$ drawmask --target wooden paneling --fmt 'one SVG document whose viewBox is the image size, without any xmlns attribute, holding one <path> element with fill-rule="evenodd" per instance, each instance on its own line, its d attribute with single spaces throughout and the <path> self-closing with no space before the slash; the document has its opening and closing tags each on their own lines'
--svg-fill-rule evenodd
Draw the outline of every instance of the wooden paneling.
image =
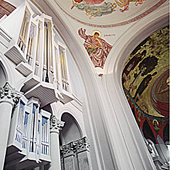
<svg viewBox="0 0 170 170">
<path fill-rule="evenodd" d="M 8 15 L 15 10 L 15 7 L 7 2 L 3 0 L 0 0 L 0 18 L 2 18 L 5 14 Z"/>
</svg>

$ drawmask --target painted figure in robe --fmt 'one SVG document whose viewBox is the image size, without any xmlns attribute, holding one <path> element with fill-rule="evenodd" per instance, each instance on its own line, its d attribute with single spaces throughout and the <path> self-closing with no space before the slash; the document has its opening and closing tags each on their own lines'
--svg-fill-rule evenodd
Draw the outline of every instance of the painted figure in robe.
<svg viewBox="0 0 170 170">
<path fill-rule="evenodd" d="M 83 30 L 82 28 L 78 30 L 78 32 L 81 38 L 83 38 L 85 40 L 84 44 L 83 44 L 89 55 L 95 67 L 99 67 L 103 69 L 106 59 L 109 53 L 112 48 L 112 46 L 104 40 L 101 38 L 101 34 L 100 31 L 96 30 L 95 29 L 92 33 L 92 35 L 85 35 L 86 29 Z"/>
</svg>

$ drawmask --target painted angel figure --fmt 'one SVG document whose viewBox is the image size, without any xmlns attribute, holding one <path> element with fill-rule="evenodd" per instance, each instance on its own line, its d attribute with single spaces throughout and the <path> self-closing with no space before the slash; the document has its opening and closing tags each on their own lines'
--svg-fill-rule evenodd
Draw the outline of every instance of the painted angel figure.
<svg viewBox="0 0 170 170">
<path fill-rule="evenodd" d="M 86 29 L 83 30 L 82 28 L 78 30 L 78 32 L 81 38 L 83 38 L 85 40 L 84 44 L 83 44 L 89 55 L 95 67 L 99 67 L 103 69 L 106 59 L 112 47 L 111 45 L 106 42 L 106 41 L 101 38 L 101 34 L 100 31 L 96 30 L 95 29 L 92 33 L 92 35 L 85 35 Z"/>
<path fill-rule="evenodd" d="M 71 9 L 74 9 L 72 8 L 77 7 L 79 10 L 86 11 L 86 13 L 88 16 L 90 15 L 89 19 L 90 17 L 90 20 L 92 16 L 97 17 L 104 15 L 111 14 L 111 13 L 116 10 L 113 9 L 116 9 L 118 5 L 119 7 L 121 12 L 128 11 L 129 9 L 129 3 L 131 2 L 135 2 L 135 5 L 138 6 L 139 4 L 143 4 L 144 1 L 147 1 L 145 0 L 115 0 L 115 2 L 107 2 L 104 0 L 72 0 L 73 5 L 72 5 Z"/>
<path fill-rule="evenodd" d="M 115 7 L 116 9 L 116 5 L 115 3 L 107 2 L 103 1 L 105 0 L 72 0 L 73 6 L 70 8 L 73 9 L 75 7 L 77 7 L 79 10 L 86 11 L 86 15 L 91 17 L 89 17 L 91 20 L 92 15 L 94 17 L 98 17 L 100 16 L 109 14 L 113 12 L 114 10 Z"/>
</svg>

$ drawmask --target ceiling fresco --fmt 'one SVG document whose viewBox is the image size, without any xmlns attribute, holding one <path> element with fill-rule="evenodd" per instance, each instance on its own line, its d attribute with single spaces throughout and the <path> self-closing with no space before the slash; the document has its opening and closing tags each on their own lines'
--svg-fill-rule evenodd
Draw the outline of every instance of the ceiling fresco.
<svg viewBox="0 0 170 170">
<path fill-rule="evenodd" d="M 145 137 L 150 138 L 153 142 L 157 142 L 157 135 L 161 136 L 165 143 L 166 139 L 167 141 L 169 122 L 169 88 L 170 84 L 169 69 L 169 26 L 161 29 L 157 31 L 151 35 L 138 45 L 135 49 L 131 54 L 125 64 L 122 76 L 122 80 L 123 88 L 139 127 L 143 130 Z M 149 128 L 149 130 L 145 130 Z"/>
<path fill-rule="evenodd" d="M 119 26 L 128 24 L 140 19 L 144 17 L 152 12 L 165 2 L 168 0 L 156 0 L 152 1 L 146 0 L 61 0 L 63 1 L 58 0 L 54 0 L 54 1 L 60 8 L 60 9 L 73 19 L 77 21 L 82 24 L 94 27 L 102 27 L 106 28 Z"/>
</svg>

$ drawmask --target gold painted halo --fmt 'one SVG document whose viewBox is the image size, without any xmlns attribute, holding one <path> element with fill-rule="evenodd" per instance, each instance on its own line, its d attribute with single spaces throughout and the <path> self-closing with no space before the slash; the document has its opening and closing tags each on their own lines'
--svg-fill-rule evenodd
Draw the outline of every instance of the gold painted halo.
<svg viewBox="0 0 170 170">
<path fill-rule="evenodd" d="M 99 38 L 101 38 L 101 32 L 97 30 L 94 30 L 91 34 L 93 37 L 96 32 L 99 34 Z"/>
<path fill-rule="evenodd" d="M 152 122 L 155 127 L 155 123 L 156 123 L 156 127 L 157 125 L 158 127 L 159 123 L 155 118 Z"/>
<path fill-rule="evenodd" d="M 170 86 L 170 76 L 169 76 L 166 81 L 167 85 Z"/>
</svg>

